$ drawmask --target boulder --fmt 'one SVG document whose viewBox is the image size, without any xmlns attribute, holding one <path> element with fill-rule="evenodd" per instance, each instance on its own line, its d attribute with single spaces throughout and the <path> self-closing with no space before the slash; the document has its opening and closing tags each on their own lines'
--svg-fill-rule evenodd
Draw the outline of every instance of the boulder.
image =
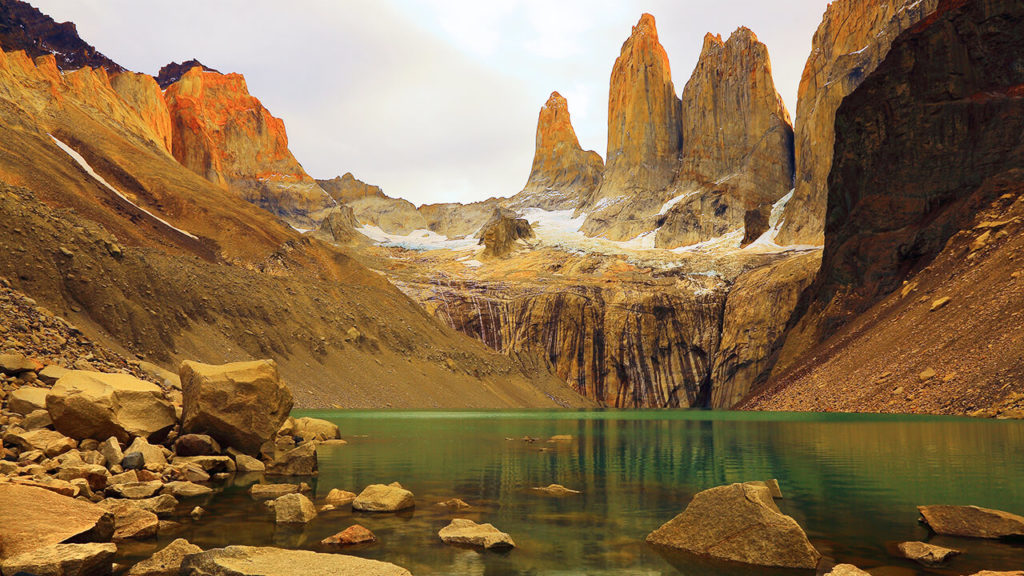
<svg viewBox="0 0 1024 576">
<path fill-rule="evenodd" d="M 183 397 L 182 432 L 187 433 L 203 433 L 211 436 L 223 445 L 231 446 L 247 454 L 256 454 L 263 442 L 272 439 L 293 406 L 292 394 L 279 378 L 276 364 L 272 359 L 228 364 L 217 366 L 185 361 L 180 369 Z"/>
<path fill-rule="evenodd" d="M 144 468 L 161 468 L 167 465 L 167 460 L 162 447 L 150 444 L 144 439 L 140 437 L 134 440 L 131 444 L 123 453 L 126 458 L 135 453 L 141 453 Z"/>
<path fill-rule="evenodd" d="M 164 397 L 158 386 L 126 374 L 112 374 L 75 370 L 69 372 L 56 383 L 46 396 L 46 408 L 50 414 L 56 430 L 75 439 L 92 438 L 101 441 L 113 436 L 122 442 L 127 442 L 133 437 L 154 438 L 167 432 L 176 422 L 174 408 Z"/>
<path fill-rule="evenodd" d="M 235 472 L 236 468 L 235 461 L 228 456 L 189 456 L 191 457 L 178 456 L 173 459 L 174 466 L 194 465 L 211 474 L 226 472 Z"/>
<path fill-rule="evenodd" d="M 110 477 L 110 473 L 104 466 L 93 464 L 83 464 L 61 466 L 56 475 L 57 479 L 67 481 L 72 481 L 78 479 L 84 479 L 91 490 L 96 491 L 101 491 L 105 489 Z"/>
<path fill-rule="evenodd" d="M 570 489 L 558 484 L 551 484 L 546 487 L 535 487 L 530 490 L 546 495 L 557 497 L 562 497 L 570 495 L 580 494 L 580 491 Z"/>
<path fill-rule="evenodd" d="M 158 493 L 163 487 L 162 481 L 145 481 L 143 482 L 128 482 L 112 485 L 107 489 L 107 493 L 116 495 L 122 498 L 133 499 L 143 499 L 152 497 Z"/>
<path fill-rule="evenodd" d="M 1024 517 L 1003 511 L 973 506 L 930 505 L 917 507 L 924 522 L 935 533 L 946 535 L 982 538 L 1024 538 Z"/>
<path fill-rule="evenodd" d="M 647 536 L 649 543 L 714 558 L 764 566 L 812 569 L 816 567 L 822 555 L 809 543 L 805 533 L 792 518 L 781 513 L 772 498 L 771 492 L 767 487 L 748 484 L 732 484 L 702 491 L 695 496 L 683 512 Z"/>
<path fill-rule="evenodd" d="M 105 458 L 108 466 L 120 465 L 123 459 L 123 452 L 117 438 L 112 436 L 98 445 L 97 449 Z"/>
<path fill-rule="evenodd" d="M 55 364 L 50 364 L 43 368 L 38 374 L 39 380 L 45 384 L 52 386 L 58 380 L 69 372 L 70 370 Z"/>
<path fill-rule="evenodd" d="M 189 555 L 201 553 L 202 549 L 190 543 L 182 537 L 173 541 L 151 557 L 136 564 L 128 571 L 128 576 L 178 576 L 184 558 Z"/>
<path fill-rule="evenodd" d="M 415 506 L 414 496 L 411 492 L 399 486 L 392 485 L 374 484 L 366 487 L 352 502 L 352 508 L 355 510 L 373 512 L 392 512 L 411 508 Z"/>
<path fill-rule="evenodd" d="M 341 547 L 374 543 L 378 540 L 370 530 L 358 524 L 349 527 L 341 532 L 321 540 L 321 545 L 336 547 Z"/>
<path fill-rule="evenodd" d="M 319 553 L 301 550 L 288 550 L 270 547 L 229 546 L 224 548 L 210 550 L 199 554 L 187 556 L 181 565 L 180 576 L 332 576 L 342 574 L 365 576 L 411 576 L 410 572 L 396 565 L 342 554 Z"/>
<path fill-rule="evenodd" d="M 309 476 L 316 475 L 318 470 L 318 462 L 315 442 L 307 442 L 289 450 L 283 451 L 275 450 L 273 459 L 267 464 L 265 472 L 267 475 L 286 476 Z"/>
<path fill-rule="evenodd" d="M 3 435 L 4 443 L 17 446 L 24 451 L 40 450 L 48 457 L 53 457 L 76 448 L 77 442 L 58 432 L 46 429 L 39 429 L 28 431 L 20 431 L 14 428 Z"/>
<path fill-rule="evenodd" d="M 0 484 L 0 527 L 3 527 L 0 548 L 0 559 L 6 559 L 16 555 L 47 547 L 73 538 L 81 542 L 109 540 L 114 530 L 114 515 L 94 504 L 58 494 L 43 488 L 13 484 Z"/>
<path fill-rule="evenodd" d="M 27 415 L 37 410 L 46 410 L 46 399 L 49 389 L 36 387 L 27 386 L 16 389 L 10 392 L 7 400 L 9 410 L 18 414 Z"/>
<path fill-rule="evenodd" d="M 316 517 L 317 513 L 315 506 L 307 497 L 301 494 L 296 493 L 284 495 L 274 500 L 275 521 L 279 524 L 304 524 Z"/>
<path fill-rule="evenodd" d="M 445 501 L 439 502 L 437 506 L 445 507 L 451 509 L 463 509 L 472 507 L 469 504 L 462 500 L 457 498 L 453 498 Z"/>
<path fill-rule="evenodd" d="M 39 410 L 36 410 L 26 415 L 22 425 L 26 430 L 33 430 L 42 428 L 46 428 L 52 425 L 52 420 L 48 413 L 44 408 Z"/>
<path fill-rule="evenodd" d="M 220 447 L 216 441 L 208 435 L 204 434 L 186 434 L 179 437 L 175 443 L 174 448 L 175 454 L 186 457 L 191 456 L 199 456 L 218 455 L 221 451 Z"/>
<path fill-rule="evenodd" d="M 255 484 L 251 486 L 249 491 L 252 498 L 256 500 L 275 500 L 285 495 L 299 493 L 299 486 L 294 484 Z"/>
<path fill-rule="evenodd" d="M 336 439 L 340 437 L 340 432 L 338 426 L 328 421 L 314 418 L 304 417 L 294 419 L 293 435 L 306 440 L 312 440 L 323 441 Z"/>
<path fill-rule="evenodd" d="M 500 531 L 490 524 L 480 524 L 468 519 L 453 519 L 449 525 L 441 529 L 438 533 L 442 541 L 448 544 L 464 545 L 487 549 L 507 549 L 514 548 L 515 544 L 508 534 Z"/>
<path fill-rule="evenodd" d="M 351 504 L 356 499 L 357 495 L 348 491 L 337 489 L 331 489 L 325 499 L 325 503 L 337 507 Z"/>
<path fill-rule="evenodd" d="M 86 543 L 84 544 L 55 544 L 19 554 L 2 561 L 2 572 L 4 576 L 12 575 L 20 573 L 38 576 L 102 576 L 111 574 L 113 558 L 117 550 L 116 544 Z"/>
<path fill-rule="evenodd" d="M 962 551 L 929 544 L 922 542 L 903 542 L 898 544 L 898 551 L 906 558 L 915 561 L 922 565 L 931 567 L 938 566 L 944 563 L 954 556 L 961 554 Z"/>
<path fill-rule="evenodd" d="M 161 491 L 161 494 L 168 494 L 175 497 L 184 498 L 189 498 L 209 495 L 213 493 L 213 488 L 188 481 L 175 481 L 165 484 Z"/>
<path fill-rule="evenodd" d="M 106 499 L 99 503 L 100 507 L 104 508 L 114 514 L 115 522 L 115 529 L 113 535 L 113 541 L 145 539 L 156 537 L 159 523 L 159 519 L 156 514 L 137 507 L 123 500 L 113 499 Z"/>
<path fill-rule="evenodd" d="M 239 453 L 235 457 L 236 469 L 239 473 L 258 472 L 264 472 L 266 468 L 265 464 L 259 460 L 249 455 Z"/>
<path fill-rule="evenodd" d="M 5 353 L 0 355 L 0 372 L 7 375 L 14 376 L 27 372 L 35 372 L 41 369 L 42 365 L 31 359 L 16 353 Z"/>
</svg>

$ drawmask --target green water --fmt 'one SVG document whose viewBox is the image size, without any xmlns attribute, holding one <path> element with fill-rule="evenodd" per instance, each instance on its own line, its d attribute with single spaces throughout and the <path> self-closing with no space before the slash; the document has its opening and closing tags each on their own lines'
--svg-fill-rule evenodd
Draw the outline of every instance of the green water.
<svg viewBox="0 0 1024 576">
<path fill-rule="evenodd" d="M 212 512 L 199 523 L 187 524 L 181 534 L 204 548 L 229 544 L 272 545 L 316 549 L 318 541 L 357 522 L 375 532 L 381 543 L 349 553 L 397 563 L 420 575 L 686 574 L 690 575 L 797 574 L 701 560 L 681 555 L 666 556 L 643 543 L 644 536 L 682 510 L 695 492 L 726 483 L 777 478 L 785 496 L 779 507 L 802 524 L 814 545 L 827 557 L 859 565 L 878 575 L 971 574 L 980 570 L 1024 569 L 1024 545 L 930 536 L 918 523 L 915 506 L 922 504 L 974 504 L 1024 514 L 1024 422 L 940 418 L 673 411 L 509 412 L 305 412 L 337 423 L 349 445 L 320 448 L 320 476 L 314 481 L 317 504 L 332 487 L 358 492 L 367 484 L 399 482 L 416 494 L 416 510 L 398 514 L 363 514 L 347 510 L 323 513 L 302 530 L 275 528 L 272 515 L 238 488 L 227 490 L 204 505 Z M 511 534 L 519 548 L 505 554 L 483 553 L 444 545 L 435 534 L 453 515 L 434 504 L 457 496 L 474 506 L 457 516 L 488 522 Z M 943 569 L 928 569 L 890 555 L 895 542 L 921 539 L 967 551 Z M 560 483 L 583 494 L 559 499 L 531 493 L 529 487 Z M 547 437 L 572 434 L 571 444 L 549 444 Z M 524 436 L 539 438 L 538 443 L 523 442 Z"/>
</svg>

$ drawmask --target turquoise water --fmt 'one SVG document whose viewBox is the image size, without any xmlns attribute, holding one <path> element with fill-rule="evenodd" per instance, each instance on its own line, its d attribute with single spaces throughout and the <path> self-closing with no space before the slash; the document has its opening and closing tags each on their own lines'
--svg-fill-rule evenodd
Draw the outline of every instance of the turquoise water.
<svg viewBox="0 0 1024 576">
<path fill-rule="evenodd" d="M 317 505 L 332 487 L 358 492 L 368 484 L 399 482 L 416 494 L 416 510 L 398 514 L 362 514 L 346 510 L 323 513 L 303 529 L 279 529 L 261 504 L 250 501 L 242 486 L 226 490 L 203 505 L 212 512 L 199 522 L 186 524 L 172 537 L 183 536 L 205 548 L 230 544 L 272 545 L 316 549 L 319 540 L 358 522 L 378 535 L 380 544 L 348 552 L 403 565 L 415 574 L 518 575 L 604 574 L 770 575 L 803 572 L 768 570 L 661 553 L 642 542 L 645 535 L 682 510 L 695 492 L 726 483 L 777 478 L 785 496 L 779 507 L 802 524 L 814 545 L 827 557 L 870 569 L 875 575 L 972 574 L 981 569 L 1004 570 L 1024 568 L 1024 545 L 930 536 L 917 522 L 917 504 L 974 504 L 1024 514 L 1024 423 L 932 417 L 751 413 L 690 411 L 488 412 L 328 412 L 303 413 L 336 422 L 349 445 L 320 448 L 320 476 L 313 481 Z M 456 515 L 490 523 L 512 535 L 519 547 L 508 553 L 484 553 L 443 545 L 436 534 L 454 515 L 435 503 L 457 496 L 474 507 Z M 890 555 L 895 542 L 921 539 L 967 551 L 943 569 L 928 569 Z M 558 483 L 583 493 L 560 499 L 537 495 L 528 488 Z M 553 435 L 573 435 L 571 443 L 547 443 Z"/>
</svg>

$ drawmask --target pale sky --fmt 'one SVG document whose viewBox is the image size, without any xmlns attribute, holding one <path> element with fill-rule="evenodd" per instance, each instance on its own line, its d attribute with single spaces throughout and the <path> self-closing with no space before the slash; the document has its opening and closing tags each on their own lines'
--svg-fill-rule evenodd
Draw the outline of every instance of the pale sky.
<svg viewBox="0 0 1024 576">
<path fill-rule="evenodd" d="M 285 123 L 292 152 L 314 178 L 328 178 L 350 171 L 357 177 L 416 203 L 477 200 L 519 192 L 528 177 L 532 160 L 537 113 L 553 90 L 567 97 L 571 117 L 582 146 L 605 156 L 608 86 L 611 69 L 623 42 L 643 11 L 655 15 L 660 39 L 669 56 L 676 90 L 680 94 L 695 65 L 706 31 L 727 36 L 742 24 L 752 29 L 769 49 L 776 86 L 794 118 L 798 83 L 815 32 L 828 0 L 563 0 L 177 0 L 170 2 L 130 0 L 29 0 L 57 21 L 75 21 L 81 37 L 112 59 L 133 71 L 155 74 L 163 64 L 195 58 L 220 71 L 244 73 L 250 92 Z"/>
</svg>

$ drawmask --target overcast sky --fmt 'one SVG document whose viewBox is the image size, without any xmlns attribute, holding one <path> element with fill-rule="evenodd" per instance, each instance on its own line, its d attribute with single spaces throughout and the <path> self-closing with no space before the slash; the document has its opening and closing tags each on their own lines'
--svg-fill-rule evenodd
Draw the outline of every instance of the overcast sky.
<svg viewBox="0 0 1024 576">
<path fill-rule="evenodd" d="M 705 31 L 727 35 L 742 24 L 752 29 L 769 48 L 776 85 L 794 117 L 799 77 L 828 0 L 647 0 L 476 0 L 177 0 L 171 3 L 131 0 L 29 0 L 57 21 L 74 21 L 82 38 L 128 69 L 153 74 L 165 63 L 196 58 L 216 70 L 244 73 L 251 93 L 285 122 L 292 152 L 314 178 L 328 178 L 350 171 L 357 177 L 416 203 L 475 200 L 514 194 L 522 188 L 531 167 L 537 113 L 552 90 L 564 94 L 582 146 L 605 155 L 608 83 L 615 57 L 642 12 L 653 13 L 670 60 L 676 91 L 680 93 L 696 63 Z"/>
</svg>

